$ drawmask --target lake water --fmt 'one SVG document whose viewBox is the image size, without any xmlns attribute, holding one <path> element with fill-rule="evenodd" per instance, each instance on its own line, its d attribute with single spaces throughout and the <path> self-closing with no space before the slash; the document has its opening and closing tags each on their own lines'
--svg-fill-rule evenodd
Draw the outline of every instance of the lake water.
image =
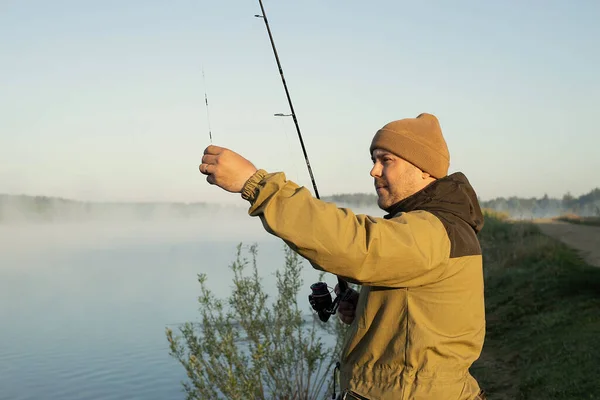
<svg viewBox="0 0 600 400">
<path fill-rule="evenodd" d="M 0 225 L 0 400 L 53 399 L 69 400 L 102 399 L 108 400 L 127 399 L 185 399 L 180 382 L 186 379 L 183 367 L 169 355 L 165 331 L 166 326 L 176 329 L 178 323 L 199 320 L 197 297 L 199 293 L 198 273 L 206 273 L 213 292 L 224 299 L 230 292 L 232 274 L 228 267 L 235 258 L 235 247 L 240 241 L 259 244 L 258 265 L 266 287 L 276 290 L 273 272 L 284 265 L 283 242 L 265 232 L 259 219 L 247 217 L 244 210 L 218 212 L 190 220 L 164 218 L 147 221 L 132 220 L 82 223 Z M 318 280 L 318 273 L 305 261 L 304 286 L 298 301 L 310 313 L 307 297 L 310 284 Z M 335 286 L 335 277 L 328 274 L 325 281 Z"/>
</svg>

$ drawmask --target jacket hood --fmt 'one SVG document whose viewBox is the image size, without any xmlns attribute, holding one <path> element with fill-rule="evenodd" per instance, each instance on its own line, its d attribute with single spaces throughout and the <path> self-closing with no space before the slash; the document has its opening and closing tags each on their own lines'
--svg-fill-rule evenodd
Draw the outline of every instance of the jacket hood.
<svg viewBox="0 0 600 400">
<path fill-rule="evenodd" d="M 475 192 L 470 183 L 464 174 L 460 172 L 455 173 L 438 179 L 420 191 L 384 210 L 389 213 L 384 218 L 389 219 L 402 212 L 408 212 L 418 210 L 422 210 L 434 213 L 448 213 L 464 221 L 470 225 L 475 232 L 479 233 L 483 227 L 484 223 L 484 218 Z"/>
</svg>

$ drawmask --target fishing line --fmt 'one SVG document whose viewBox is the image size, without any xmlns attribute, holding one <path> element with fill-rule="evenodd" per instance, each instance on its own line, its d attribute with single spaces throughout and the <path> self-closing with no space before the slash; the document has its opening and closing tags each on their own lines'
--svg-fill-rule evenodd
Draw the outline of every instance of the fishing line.
<svg viewBox="0 0 600 400">
<path fill-rule="evenodd" d="M 297 182 L 299 181 L 298 168 L 295 162 L 295 158 L 291 143 L 289 137 L 290 136 L 286 127 L 285 121 L 283 119 L 281 120 L 282 126 L 288 147 L 290 158 L 291 162 L 292 160 L 292 165 L 294 169 L 295 174 L 295 178 Z"/>
<path fill-rule="evenodd" d="M 209 112 L 209 108 L 208 104 L 207 95 L 206 83 L 205 78 L 204 68 L 202 65 L 202 74 L 204 90 L 206 109 L 208 126 L 210 142 L 212 145 L 212 134 L 210 122 Z"/>
</svg>

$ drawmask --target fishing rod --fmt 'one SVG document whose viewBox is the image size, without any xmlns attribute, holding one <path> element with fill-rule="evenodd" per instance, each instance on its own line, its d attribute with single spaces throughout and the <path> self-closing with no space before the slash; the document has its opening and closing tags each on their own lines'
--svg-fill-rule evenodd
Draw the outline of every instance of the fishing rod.
<svg viewBox="0 0 600 400">
<path fill-rule="evenodd" d="M 255 17 L 263 19 L 265 23 L 272 47 L 282 81 L 290 108 L 291 114 L 297 131 L 301 146 L 308 169 L 309 173 L 315 193 L 316 198 L 320 199 L 317 187 L 307 153 L 301 133 L 296 115 L 293 106 L 283 71 L 268 22 L 262 1 L 263 0 L 259 0 L 260 8 L 261 6 L 262 15 L 255 15 Z"/>
<path fill-rule="evenodd" d="M 338 276 L 338 286 L 340 290 L 340 294 L 332 301 L 326 282 L 318 282 L 311 285 L 312 294 L 308 296 L 311 305 L 318 313 L 320 319 L 324 322 L 328 320 L 330 316 L 336 313 L 340 301 L 345 299 L 350 293 L 348 290 L 348 283 Z M 263 19 L 267 30 L 282 82 L 285 90 L 291 113 L 296 129 L 314 190 L 316 199 L 320 199 L 317 187 L 304 143 L 296 115 L 293 106 L 281 64 L 270 28 L 262 0 L 259 0 L 262 15 L 254 15 L 255 17 Z"/>
</svg>

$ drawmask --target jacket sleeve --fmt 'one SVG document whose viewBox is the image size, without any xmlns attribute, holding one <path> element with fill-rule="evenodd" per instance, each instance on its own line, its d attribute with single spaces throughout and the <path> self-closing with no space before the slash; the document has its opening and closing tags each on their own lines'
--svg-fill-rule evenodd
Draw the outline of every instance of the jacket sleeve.
<svg viewBox="0 0 600 400">
<path fill-rule="evenodd" d="M 362 285 L 389 287 L 402 287 L 419 286 L 442 279 L 449 273 L 446 269 L 450 252 L 450 242 L 443 224 L 433 215 L 424 211 L 405 213 L 391 219 L 387 219 L 355 214 L 348 209 L 314 198 L 307 189 L 287 180 L 283 172 L 271 173 L 259 169 L 246 183 L 241 196 L 250 202 L 249 215 L 259 217 L 268 232 L 282 239 L 295 251 L 310 262 L 314 268 L 337 275 L 350 282 Z"/>
</svg>

